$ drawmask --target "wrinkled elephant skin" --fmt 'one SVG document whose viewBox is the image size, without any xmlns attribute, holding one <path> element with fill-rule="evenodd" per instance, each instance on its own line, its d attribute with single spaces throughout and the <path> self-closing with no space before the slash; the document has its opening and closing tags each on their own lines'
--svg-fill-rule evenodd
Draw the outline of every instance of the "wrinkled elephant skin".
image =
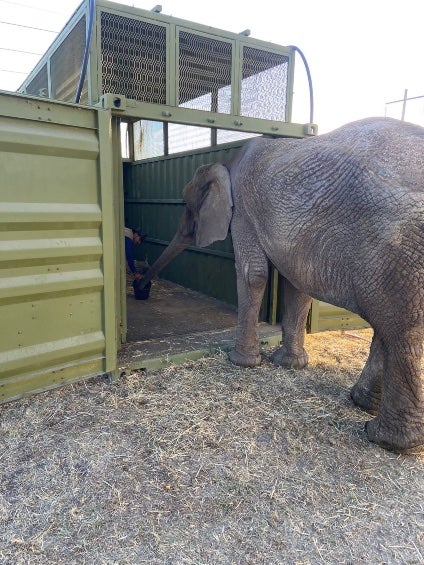
<svg viewBox="0 0 424 565">
<path fill-rule="evenodd" d="M 173 241 L 147 274 L 146 282 L 192 242 L 201 247 L 225 238 L 231 225 L 237 272 L 238 316 L 235 349 L 230 354 L 230 361 L 246 367 L 258 365 L 260 361 L 257 328 L 258 315 L 271 262 L 284 279 L 284 306 L 282 325 L 282 346 L 272 356 L 272 362 L 285 367 L 303 368 L 309 360 L 303 346 L 306 321 L 312 297 L 355 312 L 368 321 L 375 333 L 367 363 L 351 394 L 355 403 L 376 416 L 365 428 L 369 439 L 388 449 L 401 452 L 424 445 L 424 389 L 421 371 L 424 331 L 424 128 L 388 118 L 359 120 L 328 134 L 306 139 L 276 139 L 256 138 L 248 142 L 228 165 L 214 164 L 200 167 L 184 190 L 186 208 Z"/>
</svg>

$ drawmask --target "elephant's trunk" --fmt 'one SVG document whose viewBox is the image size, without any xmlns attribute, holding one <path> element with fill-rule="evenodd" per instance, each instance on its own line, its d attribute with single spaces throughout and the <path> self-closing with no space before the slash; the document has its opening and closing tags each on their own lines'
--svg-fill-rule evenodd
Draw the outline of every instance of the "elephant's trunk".
<svg viewBox="0 0 424 565">
<path fill-rule="evenodd" d="M 156 261 L 146 272 L 143 276 L 140 282 L 140 289 L 144 287 L 152 279 L 176 257 L 183 251 L 193 243 L 194 235 L 185 233 L 185 230 L 181 230 L 183 222 L 180 223 L 180 228 L 177 232 L 174 237 Z"/>
</svg>

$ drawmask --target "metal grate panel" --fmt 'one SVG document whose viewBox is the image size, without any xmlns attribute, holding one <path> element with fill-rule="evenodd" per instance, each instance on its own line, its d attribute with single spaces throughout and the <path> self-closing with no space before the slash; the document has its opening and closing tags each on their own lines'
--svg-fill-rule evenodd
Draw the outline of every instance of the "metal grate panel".
<svg viewBox="0 0 424 565">
<path fill-rule="evenodd" d="M 83 16 L 52 55 L 50 59 L 51 85 L 51 97 L 58 100 L 63 100 L 69 102 L 74 102 L 79 80 L 84 54 L 86 35 L 86 21 Z M 88 103 L 87 88 L 87 78 L 83 88 L 80 103 Z"/>
<path fill-rule="evenodd" d="M 101 11 L 101 54 L 102 76 L 102 93 L 111 93 L 122 94 L 129 98 L 152 103 L 166 104 L 166 43 L 167 27 Z"/>
<path fill-rule="evenodd" d="M 179 100 L 178 105 L 194 109 L 230 114 L 231 110 L 231 80 L 232 58 L 232 43 L 218 40 L 208 37 L 198 35 L 184 31 L 179 31 Z"/>
<path fill-rule="evenodd" d="M 47 64 L 45 64 L 40 70 L 37 74 L 28 85 L 26 88 L 26 93 L 37 96 L 48 97 L 49 94 L 48 89 L 48 85 Z"/>
<path fill-rule="evenodd" d="M 242 81 L 241 88 L 241 115 L 248 117 L 285 121 L 285 113 L 286 109 L 289 59 L 286 55 L 265 51 L 243 45 Z"/>
</svg>

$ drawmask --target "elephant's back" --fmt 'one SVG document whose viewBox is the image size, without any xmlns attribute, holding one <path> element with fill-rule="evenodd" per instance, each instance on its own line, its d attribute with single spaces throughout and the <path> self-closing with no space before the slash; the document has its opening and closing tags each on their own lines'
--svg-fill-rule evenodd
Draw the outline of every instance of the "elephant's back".
<svg viewBox="0 0 424 565">
<path fill-rule="evenodd" d="M 395 222 L 414 217 L 414 221 L 419 221 L 424 204 L 424 128 L 388 118 L 375 118 L 352 123 L 330 133 L 302 140 L 257 138 L 246 145 L 232 174 L 233 189 L 236 199 L 255 224 L 265 217 L 271 222 L 279 221 L 293 233 L 299 233 L 312 223 L 316 224 L 318 218 L 326 225 L 357 224 L 358 230 L 364 222 L 375 223 L 378 218 Z"/>
<path fill-rule="evenodd" d="M 424 128 L 418 125 L 389 118 L 368 118 L 344 126 L 315 140 L 318 152 L 330 152 L 335 151 L 344 153 L 348 157 L 357 162 L 364 172 L 368 172 L 370 177 L 384 179 L 390 187 L 397 185 L 407 191 L 424 192 Z"/>
</svg>

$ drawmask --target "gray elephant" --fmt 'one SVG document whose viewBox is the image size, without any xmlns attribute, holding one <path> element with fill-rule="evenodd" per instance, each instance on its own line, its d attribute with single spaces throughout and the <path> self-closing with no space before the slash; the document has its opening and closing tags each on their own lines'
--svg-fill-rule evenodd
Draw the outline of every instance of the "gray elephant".
<svg viewBox="0 0 424 565">
<path fill-rule="evenodd" d="M 369 322 L 374 331 L 369 357 L 351 395 L 357 405 L 376 416 L 366 426 L 367 438 L 383 447 L 400 453 L 424 445 L 424 382 L 421 376 L 424 330 L 424 128 L 388 118 L 370 118 L 346 125 L 328 134 L 302 140 L 256 138 L 248 142 L 228 165 L 213 164 L 200 167 L 184 189 L 185 208 L 175 237 L 145 276 L 146 283 L 173 258 L 191 244 L 203 247 L 225 238 L 231 225 L 237 273 L 238 317 L 235 348 L 228 356 L 232 362 L 249 368 L 260 363 L 257 327 L 259 309 L 267 280 L 269 262 L 284 276 L 284 308 L 282 324 L 282 346 L 273 353 L 271 362 L 285 367 L 302 368 L 309 362 L 304 346 L 305 326 L 312 297 L 353 311 Z"/>
</svg>

